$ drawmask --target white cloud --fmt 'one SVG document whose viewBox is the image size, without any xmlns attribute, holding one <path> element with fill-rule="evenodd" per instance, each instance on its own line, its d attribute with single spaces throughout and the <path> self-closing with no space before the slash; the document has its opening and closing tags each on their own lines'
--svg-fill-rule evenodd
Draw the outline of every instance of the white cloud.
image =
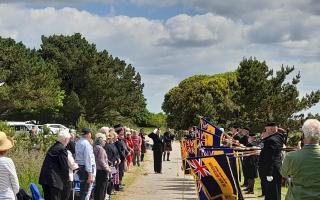
<svg viewBox="0 0 320 200">
<path fill-rule="evenodd" d="M 88 12 L 66 7 L 61 9 L 52 8 L 34 9 L 28 8 L 21 4 L 0 4 L 0 35 L 4 37 L 11 37 L 19 41 L 23 41 L 27 46 L 39 48 L 41 35 L 82 33 L 89 41 L 97 44 L 98 49 L 107 49 L 112 55 L 117 56 L 133 64 L 141 74 L 146 86 L 145 93 L 148 100 L 148 106 L 151 111 L 160 111 L 164 94 L 181 80 L 193 74 L 211 74 L 235 69 L 243 57 L 254 56 L 269 63 L 274 67 L 284 64 L 295 65 L 301 70 L 302 78 L 301 89 L 303 93 L 312 89 L 319 89 L 320 81 L 316 72 L 320 70 L 320 17 L 314 14 L 314 10 L 309 12 L 306 7 L 299 9 L 295 6 L 290 7 L 293 11 L 286 5 L 280 8 L 275 8 L 275 4 L 271 2 L 266 5 L 254 3 L 251 7 L 261 9 L 260 15 L 256 12 L 240 15 L 240 12 L 233 14 L 227 13 L 222 16 L 223 10 L 227 9 L 225 1 L 219 1 L 214 4 L 207 1 L 207 10 L 213 9 L 213 5 L 217 6 L 215 12 L 209 12 L 205 14 L 192 16 L 184 14 L 177 15 L 165 20 L 153 20 L 142 17 L 114 16 L 99 16 Z M 242 6 L 238 9 L 243 11 L 248 9 Z M 142 5 L 144 0 L 138 0 Z M 189 4 L 196 1 L 189 0 Z M 242 16 L 237 20 L 235 16 Z"/>
</svg>

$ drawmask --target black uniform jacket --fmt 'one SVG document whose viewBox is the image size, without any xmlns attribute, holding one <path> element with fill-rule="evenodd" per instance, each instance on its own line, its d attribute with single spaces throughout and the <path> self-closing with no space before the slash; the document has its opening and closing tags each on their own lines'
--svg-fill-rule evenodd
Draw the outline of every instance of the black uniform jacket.
<svg viewBox="0 0 320 200">
<path fill-rule="evenodd" d="M 263 147 L 260 154 L 259 163 L 259 167 L 261 168 L 261 172 L 266 176 L 272 176 L 273 172 L 273 170 L 278 170 L 279 173 L 282 163 L 282 150 L 284 142 L 284 137 L 283 135 L 279 133 L 275 133 L 275 134 L 269 136 L 263 139 Z"/>
<path fill-rule="evenodd" d="M 117 160 L 120 159 L 120 156 L 117 148 L 115 144 L 113 143 L 108 143 L 110 144 L 106 144 L 104 148 L 105 148 L 108 158 L 109 163 L 110 162 L 109 164 L 114 165 Z"/>
<path fill-rule="evenodd" d="M 39 179 L 39 183 L 42 185 L 47 185 L 56 188 L 60 190 L 63 190 L 64 186 L 64 184 L 68 182 L 69 178 L 69 170 L 67 154 L 67 150 L 63 144 L 59 142 L 57 142 L 52 146 L 51 146 L 47 153 L 42 166 Z"/>
<path fill-rule="evenodd" d="M 158 151 L 163 152 L 163 143 L 158 135 L 154 133 L 151 133 L 147 136 L 150 137 L 153 141 L 153 145 L 152 150 L 154 151 Z"/>
<path fill-rule="evenodd" d="M 121 161 L 125 160 L 128 154 L 129 154 L 129 149 L 128 151 L 127 146 L 123 140 L 118 140 L 114 143 L 118 150 L 120 157 Z"/>
</svg>

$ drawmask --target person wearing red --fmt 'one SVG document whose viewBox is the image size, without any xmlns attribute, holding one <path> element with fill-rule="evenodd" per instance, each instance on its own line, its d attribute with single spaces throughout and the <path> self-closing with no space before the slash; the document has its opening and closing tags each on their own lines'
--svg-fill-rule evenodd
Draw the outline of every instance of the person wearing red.
<svg viewBox="0 0 320 200">
<path fill-rule="evenodd" d="M 127 156 L 127 168 L 128 170 L 133 160 L 133 155 L 134 151 L 133 150 L 133 145 L 131 137 L 131 130 L 129 130 L 126 132 L 126 136 L 125 141 L 129 151 L 129 154 Z"/>
<path fill-rule="evenodd" d="M 132 139 L 133 145 L 134 154 L 133 159 L 133 164 L 135 167 L 136 163 L 139 167 L 140 165 L 140 159 L 141 149 L 142 139 L 138 134 L 136 131 L 133 131 Z"/>
</svg>

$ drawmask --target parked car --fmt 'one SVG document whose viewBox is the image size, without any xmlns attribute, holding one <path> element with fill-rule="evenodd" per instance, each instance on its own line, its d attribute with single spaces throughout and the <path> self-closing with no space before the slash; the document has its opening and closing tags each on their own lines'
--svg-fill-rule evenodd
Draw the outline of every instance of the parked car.
<svg viewBox="0 0 320 200">
<path fill-rule="evenodd" d="M 49 131 L 53 134 L 58 134 L 60 132 L 64 131 L 69 132 L 69 128 L 65 127 L 64 125 L 58 124 L 45 124 L 42 126 L 45 126 L 51 130 Z"/>
<path fill-rule="evenodd" d="M 31 124 L 24 122 L 12 121 L 8 121 L 10 122 L 5 122 L 18 133 L 21 132 L 30 132 L 34 126 L 37 130 L 37 125 L 33 124 Z"/>
</svg>

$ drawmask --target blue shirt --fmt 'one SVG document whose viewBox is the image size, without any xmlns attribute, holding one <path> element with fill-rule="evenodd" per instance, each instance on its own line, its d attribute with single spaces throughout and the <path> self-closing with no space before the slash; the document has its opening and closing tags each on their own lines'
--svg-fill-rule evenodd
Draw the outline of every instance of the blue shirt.
<svg viewBox="0 0 320 200">
<path fill-rule="evenodd" d="M 83 138 L 80 139 L 80 140 L 76 142 L 75 149 L 76 164 L 77 162 L 79 166 L 80 165 L 81 165 L 85 166 L 85 170 L 89 173 L 93 173 L 93 167 L 95 164 L 95 159 L 92 146 L 87 139 Z"/>
</svg>

